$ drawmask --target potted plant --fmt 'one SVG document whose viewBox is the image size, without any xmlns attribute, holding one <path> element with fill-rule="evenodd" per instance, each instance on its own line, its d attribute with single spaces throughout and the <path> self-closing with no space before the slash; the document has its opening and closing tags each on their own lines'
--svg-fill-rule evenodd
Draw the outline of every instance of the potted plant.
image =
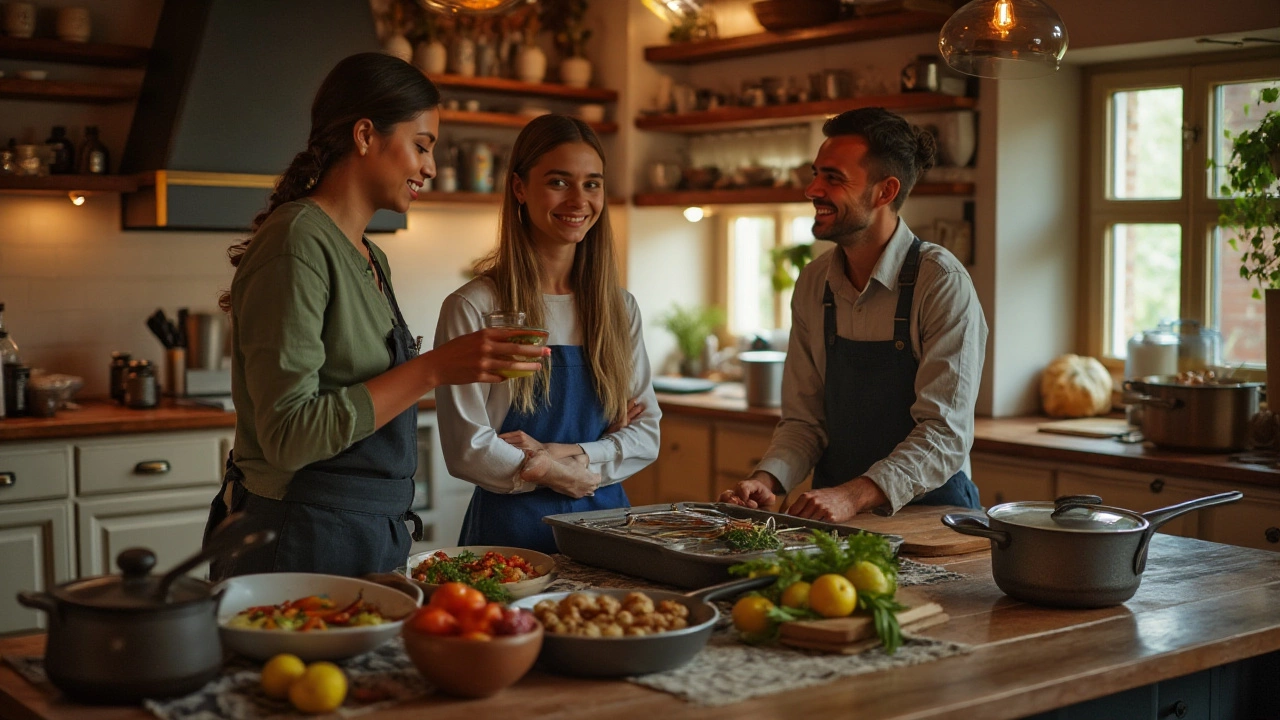
<svg viewBox="0 0 1280 720">
<path fill-rule="evenodd" d="M 1232 143 L 1231 155 L 1226 167 L 1227 178 L 1220 190 L 1226 198 L 1220 202 L 1220 226 L 1234 229 L 1238 236 L 1229 240 L 1231 248 L 1242 252 L 1240 276 L 1257 283 L 1252 295 L 1257 298 L 1265 291 L 1268 388 L 1280 388 L 1280 183 L 1277 179 L 1280 174 L 1280 109 L 1273 109 L 1265 114 L 1257 128 L 1235 134 L 1225 133 Z M 1280 98 L 1280 87 L 1264 88 L 1259 94 L 1258 105 L 1273 104 Z"/>
<path fill-rule="evenodd" d="M 771 283 L 775 292 L 781 293 L 793 287 L 800 272 L 813 258 L 813 243 L 797 243 L 772 249 L 770 253 L 773 265 L 773 272 L 771 278 Z"/>
<path fill-rule="evenodd" d="M 541 83 L 546 76 L 547 57 L 537 43 L 537 37 L 541 27 L 540 15 L 531 9 L 524 16 L 523 35 L 524 41 L 522 46 L 516 55 L 515 64 L 516 75 L 520 80 L 530 83 Z"/>
<path fill-rule="evenodd" d="M 720 327 L 724 324 L 725 318 L 723 310 L 717 306 L 687 307 L 677 304 L 671 310 L 660 318 L 661 325 L 674 336 L 682 356 L 680 367 L 681 374 L 690 377 L 697 377 L 705 372 L 703 357 L 708 338 Z"/>
<path fill-rule="evenodd" d="M 592 74 L 592 66 L 585 56 L 585 44 L 593 32 L 585 26 L 585 15 L 588 5 L 586 0 L 543 0 L 540 4 L 540 13 L 543 24 L 552 33 L 554 42 L 561 59 L 559 71 L 562 83 L 574 87 L 588 87 Z"/>
</svg>

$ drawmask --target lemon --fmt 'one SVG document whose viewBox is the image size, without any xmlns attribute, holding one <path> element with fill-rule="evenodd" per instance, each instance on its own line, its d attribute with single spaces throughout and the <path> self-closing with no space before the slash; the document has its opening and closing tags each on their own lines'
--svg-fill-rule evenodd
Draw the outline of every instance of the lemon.
<svg viewBox="0 0 1280 720">
<path fill-rule="evenodd" d="M 755 635 L 766 633 L 770 627 L 770 622 L 767 616 L 769 610 L 774 607 L 773 603 L 766 598 L 756 595 L 744 597 L 738 600 L 732 608 L 732 618 L 736 629 L 746 634 Z"/>
<path fill-rule="evenodd" d="M 798 581 L 788 586 L 782 593 L 780 600 L 781 605 L 785 607 L 798 609 L 808 607 L 811 587 L 810 583 Z"/>
<path fill-rule="evenodd" d="M 826 618 L 849 616 L 853 612 L 856 602 L 856 591 L 854 586 L 846 577 L 836 574 L 825 574 L 814 580 L 810 589 L 809 602 L 811 609 Z"/>
<path fill-rule="evenodd" d="M 288 697 L 290 686 L 305 673 L 306 667 L 302 660 L 293 654 L 277 654 L 264 665 L 261 676 L 261 687 L 268 696 L 279 699 L 284 699 Z"/>
<path fill-rule="evenodd" d="M 331 712 L 340 706 L 345 698 L 348 687 L 347 678 L 339 667 L 329 662 L 316 662 L 307 666 L 304 674 L 290 686 L 288 696 L 290 701 L 297 710 L 308 713 L 318 713 Z"/>
<path fill-rule="evenodd" d="M 750 571 L 748 577 L 750 578 L 754 578 L 771 575 L 776 576 L 781 574 L 781 567 L 775 564 L 767 567 L 767 568 Z"/>
<path fill-rule="evenodd" d="M 889 579 L 880 567 L 868 561 L 863 560 L 854 564 L 845 572 L 845 576 L 859 592 L 868 592 L 876 594 L 887 594 L 892 593 L 894 589 Z"/>
</svg>

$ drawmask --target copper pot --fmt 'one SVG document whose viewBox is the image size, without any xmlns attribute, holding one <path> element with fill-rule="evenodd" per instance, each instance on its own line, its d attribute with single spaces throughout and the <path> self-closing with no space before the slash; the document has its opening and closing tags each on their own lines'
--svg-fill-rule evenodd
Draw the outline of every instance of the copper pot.
<svg viewBox="0 0 1280 720">
<path fill-rule="evenodd" d="M 1252 444 L 1252 420 L 1258 412 L 1262 382 L 1220 382 L 1192 385 L 1177 382 L 1177 375 L 1149 376 L 1125 382 L 1124 389 L 1130 394 L 1125 401 L 1143 405 L 1142 435 L 1158 446 L 1173 449 L 1206 452 L 1228 452 L 1249 448 Z"/>
</svg>

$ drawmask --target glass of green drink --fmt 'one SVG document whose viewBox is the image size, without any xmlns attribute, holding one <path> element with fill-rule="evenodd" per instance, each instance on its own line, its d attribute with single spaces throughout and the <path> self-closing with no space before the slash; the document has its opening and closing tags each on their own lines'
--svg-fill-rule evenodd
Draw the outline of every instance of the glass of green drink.
<svg viewBox="0 0 1280 720">
<path fill-rule="evenodd" d="M 525 332 L 513 335 L 506 340 L 513 343 L 540 347 L 546 344 L 549 334 L 546 329 L 528 326 L 526 313 L 519 311 L 497 311 L 485 315 L 485 328 L 517 328 Z M 500 370 L 499 374 L 508 378 L 518 378 L 532 376 L 535 371 L 519 370 Z M 514 360 L 524 362 L 539 362 L 541 357 L 512 356 Z"/>
</svg>

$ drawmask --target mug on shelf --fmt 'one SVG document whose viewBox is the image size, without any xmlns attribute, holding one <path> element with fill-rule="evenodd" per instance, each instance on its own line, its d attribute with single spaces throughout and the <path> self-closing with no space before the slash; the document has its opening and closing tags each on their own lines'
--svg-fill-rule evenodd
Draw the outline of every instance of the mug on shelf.
<svg viewBox="0 0 1280 720">
<path fill-rule="evenodd" d="M 69 42 L 83 43 L 89 41 L 91 34 L 91 18 L 88 8 L 69 6 L 58 9 L 56 17 L 56 34 L 59 39 Z"/>
</svg>

